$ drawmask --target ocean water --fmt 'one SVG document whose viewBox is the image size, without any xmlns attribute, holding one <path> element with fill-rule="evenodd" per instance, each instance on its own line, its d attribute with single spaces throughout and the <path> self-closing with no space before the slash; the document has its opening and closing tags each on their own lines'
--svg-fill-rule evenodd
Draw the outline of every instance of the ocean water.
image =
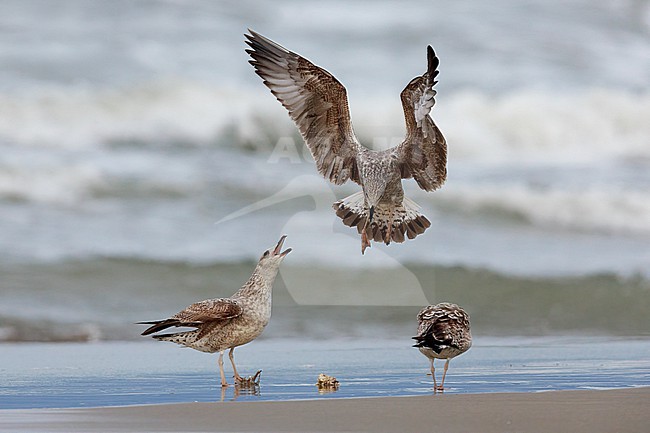
<svg viewBox="0 0 650 433">
<path fill-rule="evenodd" d="M 39 344 L 9 344 L 3 349 L 2 378 L 0 382 L 0 409 L 65 408 L 196 402 L 305 400 L 360 397 L 386 397 L 424 395 L 441 398 L 446 395 L 476 393 L 619 389 L 650 386 L 650 345 L 647 339 L 596 338 L 515 338 L 488 338 L 477 339 L 469 351 L 451 361 L 445 382 L 444 394 L 434 395 L 428 359 L 402 340 L 386 339 L 301 339 L 272 339 L 256 342 L 236 350 L 237 369 L 242 375 L 249 376 L 262 369 L 260 386 L 252 389 L 221 388 L 218 377 L 217 356 L 155 343 L 134 342 Z M 326 392 L 317 390 L 316 382 L 320 372 L 336 377 L 340 384 L 338 390 Z M 436 366 L 437 381 L 440 381 L 444 363 L 437 361 Z M 230 363 L 226 361 L 226 378 L 232 384 Z"/>
<path fill-rule="evenodd" d="M 419 306 L 448 300 L 462 304 L 471 313 L 475 333 L 506 335 L 591 334 L 646 335 L 650 334 L 650 1 L 591 2 L 587 0 L 463 2 L 329 2 L 280 0 L 275 2 L 6 0 L 0 6 L 0 341 L 131 340 L 139 337 L 134 321 L 161 318 L 199 299 L 230 295 L 246 280 L 259 254 L 286 232 L 291 252 L 279 277 L 270 336 L 411 336 Z M 293 124 L 247 63 L 243 33 L 255 29 L 331 71 L 347 88 L 355 131 L 364 144 L 377 148 L 398 144 L 404 132 L 399 93 L 411 78 L 424 72 L 426 44 L 433 45 L 441 61 L 437 101 L 432 114 L 449 143 L 449 180 L 440 191 L 427 194 L 405 180 L 406 194 L 419 203 L 434 225 L 424 235 L 402 245 L 374 245 L 362 258 L 357 234 L 337 221 L 330 203 L 355 191 L 355 185 L 335 187 L 318 176 Z"/>
</svg>

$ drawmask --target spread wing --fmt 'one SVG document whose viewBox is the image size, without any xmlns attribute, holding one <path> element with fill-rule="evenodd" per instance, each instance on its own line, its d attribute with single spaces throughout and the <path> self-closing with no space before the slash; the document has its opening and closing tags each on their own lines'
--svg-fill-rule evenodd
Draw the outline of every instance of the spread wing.
<svg viewBox="0 0 650 433">
<path fill-rule="evenodd" d="M 299 55 L 288 50 L 250 29 L 250 35 L 246 35 L 247 43 L 251 48 L 246 50 L 253 59 L 249 61 L 266 85 L 287 110 L 298 128 L 314 159 L 318 170 L 326 178 L 339 186 L 349 179 L 360 184 L 356 156 L 361 148 L 352 129 L 349 112 L 346 89 L 334 76 Z"/>
<path fill-rule="evenodd" d="M 157 321 L 145 322 L 139 322 L 139 324 L 147 324 L 152 325 L 140 335 L 147 335 L 172 327 L 197 327 L 207 324 L 216 324 L 221 321 L 231 319 L 242 315 L 242 307 L 234 300 L 227 298 L 207 300 L 195 303 L 167 319 Z"/>
<path fill-rule="evenodd" d="M 435 79 L 439 72 L 437 68 L 439 64 L 439 60 L 431 46 L 427 46 L 428 64 L 427 72 L 421 76 L 414 78 L 401 93 L 401 99 L 405 116 L 407 132 L 405 141 L 394 149 L 394 154 L 398 160 L 402 178 L 407 179 L 413 177 L 421 188 L 427 191 L 433 191 L 441 187 L 446 179 L 447 147 L 445 139 L 429 115 L 431 109 L 434 105 L 436 92 L 432 87 L 437 83 Z"/>
</svg>

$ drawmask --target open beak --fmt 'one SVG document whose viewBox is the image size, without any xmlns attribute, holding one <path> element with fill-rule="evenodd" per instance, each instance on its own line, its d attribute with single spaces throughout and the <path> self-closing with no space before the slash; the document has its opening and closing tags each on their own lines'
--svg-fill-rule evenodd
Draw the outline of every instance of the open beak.
<svg viewBox="0 0 650 433">
<path fill-rule="evenodd" d="M 279 253 L 282 257 L 286 256 L 290 251 L 291 253 L 291 248 L 290 248 L 286 250 L 281 253 L 280 252 L 287 235 L 283 235 L 280 239 L 275 248 L 273 251 L 273 255 L 278 255 Z"/>
</svg>

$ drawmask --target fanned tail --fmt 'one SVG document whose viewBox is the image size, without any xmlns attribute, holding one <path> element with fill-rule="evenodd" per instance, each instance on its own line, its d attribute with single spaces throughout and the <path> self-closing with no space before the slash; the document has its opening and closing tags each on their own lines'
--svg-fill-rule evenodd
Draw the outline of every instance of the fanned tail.
<svg viewBox="0 0 650 433">
<path fill-rule="evenodd" d="M 365 223 L 368 214 L 365 203 L 363 192 L 358 192 L 334 203 L 333 207 L 336 211 L 337 216 L 342 219 L 344 224 L 351 227 L 358 226 L 360 231 Z"/>
<path fill-rule="evenodd" d="M 372 221 L 366 229 L 368 238 L 378 242 L 383 242 L 388 245 L 392 241 L 398 243 L 404 242 L 406 238 L 413 239 L 424 232 L 431 224 L 429 220 L 419 212 L 420 206 L 412 200 L 404 197 L 402 205 L 393 208 L 379 204 L 375 209 Z M 337 216 L 342 219 L 344 224 L 351 227 L 356 227 L 360 235 L 368 217 L 368 211 L 366 207 L 363 192 L 358 192 L 334 203 L 333 207 L 336 211 Z M 389 230 L 390 223 L 390 236 L 388 236 Z"/>
</svg>

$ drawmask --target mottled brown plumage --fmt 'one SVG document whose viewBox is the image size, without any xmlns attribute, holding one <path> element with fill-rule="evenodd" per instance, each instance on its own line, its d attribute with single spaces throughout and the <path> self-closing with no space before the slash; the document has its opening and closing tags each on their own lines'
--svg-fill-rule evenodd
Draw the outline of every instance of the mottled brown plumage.
<svg viewBox="0 0 650 433">
<path fill-rule="evenodd" d="M 405 236 L 411 239 L 424 232 L 431 224 L 426 217 L 419 213 L 419 206 L 410 200 L 405 200 L 401 180 L 413 177 L 422 190 L 431 191 L 438 189 L 446 179 L 447 149 L 445 139 L 428 114 L 435 103 L 435 81 L 439 61 L 430 45 L 427 49 L 428 64 L 427 73 L 413 79 L 401 93 L 401 97 L 407 130 L 405 140 L 394 148 L 381 151 L 373 151 L 361 145 L 355 136 L 350 119 L 346 89 L 331 73 L 252 30 L 246 43 L 252 48 L 246 50 L 252 58 L 250 62 L 266 85 L 286 109 L 298 128 L 314 159 L 318 172 L 337 186 L 351 180 L 361 185 L 363 190 L 333 204 L 337 214 L 346 225 L 357 228 L 362 237 L 362 254 L 370 244 L 370 239 L 379 242 L 404 242 Z"/>
<path fill-rule="evenodd" d="M 418 326 L 417 335 L 413 338 L 417 343 L 413 346 L 419 348 L 420 352 L 429 358 L 431 363 L 431 373 L 433 378 L 435 390 L 444 390 L 444 383 L 450 360 L 455 357 L 467 351 L 471 347 L 472 339 L 469 315 L 458 305 L 449 303 L 438 303 L 440 304 L 425 307 L 417 314 Z M 444 370 L 440 387 L 436 383 L 434 363 L 434 359 L 446 359 Z"/>
<path fill-rule="evenodd" d="M 149 335 L 171 327 L 191 327 L 196 329 L 188 331 L 153 336 L 153 338 L 163 341 L 169 341 L 207 353 L 220 352 L 219 365 L 222 386 L 227 386 L 223 368 L 223 354 L 226 349 L 230 349 L 229 354 L 236 382 L 240 383 L 244 380 L 237 372 L 234 361 L 234 348 L 250 342 L 259 336 L 270 320 L 272 303 L 272 287 L 282 261 L 291 249 L 280 252 L 286 236 L 284 235 L 275 247 L 264 252 L 249 280 L 232 297 L 205 300 L 193 304 L 167 319 L 156 321 L 138 323 L 152 325 L 141 334 Z"/>
</svg>

